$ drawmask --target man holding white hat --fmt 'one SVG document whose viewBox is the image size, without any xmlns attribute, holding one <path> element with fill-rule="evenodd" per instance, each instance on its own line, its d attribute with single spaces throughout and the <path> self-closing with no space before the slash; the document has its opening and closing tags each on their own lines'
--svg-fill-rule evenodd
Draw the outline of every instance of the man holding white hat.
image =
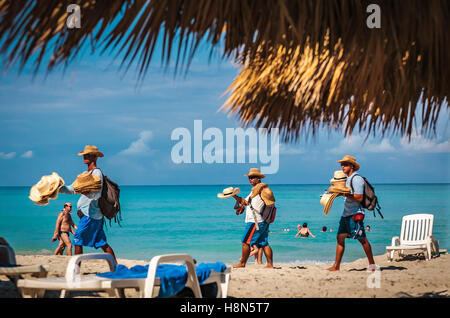
<svg viewBox="0 0 450 318">
<path fill-rule="evenodd" d="M 337 245 L 335 262 L 332 267 L 328 268 L 329 271 L 337 271 L 340 269 L 340 265 L 345 249 L 345 239 L 348 238 L 356 239 L 361 243 L 369 262 L 368 270 L 375 270 L 376 268 L 372 252 L 371 246 L 366 236 L 363 221 L 365 212 L 361 205 L 363 198 L 365 184 L 364 179 L 355 172 L 360 169 L 360 165 L 353 156 L 347 155 L 343 159 L 336 161 L 342 165 L 340 166 L 347 177 L 345 186 L 349 188 L 353 189 L 352 193 L 348 193 L 342 194 L 346 197 L 345 201 L 343 214 L 340 220 L 338 233 L 337 236 Z"/>
<path fill-rule="evenodd" d="M 102 186 L 99 191 L 94 192 L 90 191 L 83 192 L 77 203 L 78 216 L 80 217 L 80 221 L 78 225 L 78 229 L 75 233 L 73 243 L 75 247 L 75 254 L 83 254 L 83 246 L 98 248 L 102 248 L 103 251 L 112 255 L 115 260 L 116 260 L 114 252 L 107 242 L 105 233 L 103 229 L 104 219 L 99 207 L 98 202 L 101 196 L 103 184 L 103 176 L 101 171 L 96 164 L 98 158 L 105 156 L 98 149 L 96 146 L 87 145 L 83 151 L 78 153 L 79 156 L 83 156 L 83 161 L 87 166 L 87 172 L 98 177 L 101 181 Z M 73 184 L 69 186 L 63 186 L 60 191 L 60 193 L 71 194 L 75 194 Z"/>
<path fill-rule="evenodd" d="M 253 186 L 251 194 L 250 194 L 244 199 L 235 195 L 233 195 L 238 204 L 242 204 L 246 206 L 246 214 L 245 219 L 246 225 L 246 229 L 242 239 L 242 256 L 239 263 L 233 266 L 236 268 L 244 267 L 250 255 L 251 246 L 257 246 L 262 248 L 267 260 L 266 268 L 273 268 L 273 253 L 268 241 L 269 224 L 264 222 L 260 214 L 265 205 L 270 206 L 275 204 L 275 199 L 272 192 L 268 187 L 267 184 L 262 184 L 261 181 L 265 176 L 256 168 L 251 168 L 248 174 L 244 174 L 249 178 L 249 183 Z"/>
</svg>

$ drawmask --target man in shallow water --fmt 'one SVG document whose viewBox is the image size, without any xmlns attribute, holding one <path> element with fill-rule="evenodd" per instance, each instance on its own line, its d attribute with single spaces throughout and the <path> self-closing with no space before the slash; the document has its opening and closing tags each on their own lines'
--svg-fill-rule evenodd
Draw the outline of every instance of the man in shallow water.
<svg viewBox="0 0 450 318">
<path fill-rule="evenodd" d="M 103 185 L 103 175 L 101 171 L 97 166 L 97 158 L 105 156 L 98 149 L 96 146 L 87 145 L 83 151 L 77 154 L 83 157 L 83 161 L 87 166 L 87 171 L 100 178 L 102 186 L 99 191 L 93 192 L 91 191 L 83 192 L 77 203 L 78 216 L 81 218 L 74 236 L 73 244 L 75 247 L 75 254 L 83 254 L 83 246 L 98 248 L 100 248 L 105 252 L 111 254 L 116 261 L 116 258 L 113 250 L 107 242 L 103 228 L 104 222 L 104 217 L 99 208 L 98 201 L 101 196 Z M 69 186 L 63 186 L 58 192 L 68 194 L 75 194 L 73 184 Z"/>
<path fill-rule="evenodd" d="M 269 245 L 268 238 L 269 224 L 263 221 L 260 214 L 265 205 L 270 206 L 275 204 L 275 199 L 272 192 L 266 184 L 261 183 L 261 179 L 265 177 L 258 168 L 251 168 L 249 173 L 245 175 L 249 178 L 249 182 L 253 187 L 251 193 L 244 199 L 236 195 L 233 196 L 239 205 L 246 205 L 245 212 L 245 218 L 246 228 L 242 240 L 242 256 L 238 264 L 234 265 L 235 268 L 245 267 L 251 251 L 251 246 L 255 246 L 262 249 L 266 257 L 267 261 L 266 268 L 273 268 L 273 251 Z"/>
</svg>

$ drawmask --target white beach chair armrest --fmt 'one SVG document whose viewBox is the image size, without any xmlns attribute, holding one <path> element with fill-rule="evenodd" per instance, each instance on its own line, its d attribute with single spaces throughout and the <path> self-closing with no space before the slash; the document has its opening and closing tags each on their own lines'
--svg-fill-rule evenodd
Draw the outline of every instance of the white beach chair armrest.
<svg viewBox="0 0 450 318">
<path fill-rule="evenodd" d="M 188 277 L 187 278 L 186 286 L 190 287 L 194 293 L 195 297 L 200 298 L 202 297 L 200 288 L 193 259 L 190 255 L 186 254 L 167 254 L 153 257 L 150 262 L 147 277 L 145 282 L 144 295 L 145 298 L 153 297 L 153 293 L 155 284 L 156 276 L 156 272 L 158 265 L 162 263 L 175 262 L 183 262 L 186 264 Z"/>
<path fill-rule="evenodd" d="M 391 244 L 391 246 L 396 246 L 400 245 L 400 238 L 398 236 L 394 236 L 392 239 Z"/>
<path fill-rule="evenodd" d="M 110 271 L 115 271 L 116 265 L 114 258 L 110 254 L 104 253 L 92 253 L 90 254 L 83 254 L 72 256 L 69 261 L 66 272 L 65 278 L 68 283 L 76 281 L 78 276 L 80 276 L 80 264 L 82 261 L 93 260 L 101 260 L 103 259 L 107 261 L 110 269 Z"/>
</svg>

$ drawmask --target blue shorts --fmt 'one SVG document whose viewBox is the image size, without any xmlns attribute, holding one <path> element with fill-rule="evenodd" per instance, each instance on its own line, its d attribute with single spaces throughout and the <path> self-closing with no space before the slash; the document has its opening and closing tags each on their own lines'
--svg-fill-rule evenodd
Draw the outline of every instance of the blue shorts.
<svg viewBox="0 0 450 318">
<path fill-rule="evenodd" d="M 93 219 L 87 216 L 83 216 L 79 223 L 73 239 L 73 244 L 79 246 L 84 246 L 98 248 L 103 246 L 107 244 L 106 237 L 103 228 L 103 218 L 99 220 Z"/>
<path fill-rule="evenodd" d="M 251 246 L 256 245 L 261 246 L 265 246 L 269 245 L 268 240 L 268 236 L 269 224 L 268 224 L 264 222 L 259 222 L 261 223 L 258 223 L 259 228 L 259 232 L 256 228 L 255 223 L 247 223 L 244 235 L 242 239 L 242 242 Z"/>
<path fill-rule="evenodd" d="M 353 221 L 352 216 L 348 216 L 346 217 L 342 216 L 340 220 L 339 225 L 338 234 L 348 234 L 350 238 L 355 239 L 362 239 L 366 237 L 363 221 L 359 221 L 357 222 Z"/>
</svg>

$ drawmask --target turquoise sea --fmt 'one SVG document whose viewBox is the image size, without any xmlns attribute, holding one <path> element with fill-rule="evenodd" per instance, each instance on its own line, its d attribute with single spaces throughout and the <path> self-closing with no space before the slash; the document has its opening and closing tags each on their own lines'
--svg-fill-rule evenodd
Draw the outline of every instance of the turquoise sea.
<svg viewBox="0 0 450 318">
<path fill-rule="evenodd" d="M 241 237 L 245 228 L 244 215 L 236 216 L 233 209 L 234 199 L 219 200 L 216 195 L 228 186 L 222 185 L 190 186 L 121 186 L 122 228 L 115 224 L 105 226 L 106 235 L 118 258 L 149 260 L 154 255 L 169 253 L 189 253 L 198 261 L 222 261 L 228 263 L 237 262 L 241 254 Z M 336 245 L 335 240 L 339 219 L 343 209 L 343 198 L 336 199 L 328 216 L 323 214 L 319 196 L 329 185 L 271 185 L 277 201 L 277 218 L 270 228 L 269 240 L 274 253 L 274 263 L 333 263 Z M 385 245 L 390 245 L 392 236 L 399 235 L 402 215 L 418 213 L 434 213 L 434 233 L 442 248 L 449 248 L 449 238 L 450 184 L 374 184 L 385 219 L 368 211 L 364 223 L 371 226 L 372 231 L 367 234 L 375 255 L 385 254 Z M 58 243 L 51 241 L 57 215 L 67 200 L 76 206 L 78 195 L 60 195 L 46 206 L 38 206 L 28 199 L 30 187 L 0 187 L 0 236 L 6 238 L 18 254 L 52 254 Z M 349 262 L 366 256 L 357 241 L 347 240 L 343 262 Z M 295 238 L 297 224 L 306 222 L 316 238 Z M 240 185 L 242 196 L 250 193 L 250 185 Z M 332 228 L 333 232 L 319 233 L 323 225 Z M 73 213 L 74 222 L 78 224 L 78 217 Z M 85 252 L 94 252 L 95 249 L 85 248 Z"/>
</svg>

